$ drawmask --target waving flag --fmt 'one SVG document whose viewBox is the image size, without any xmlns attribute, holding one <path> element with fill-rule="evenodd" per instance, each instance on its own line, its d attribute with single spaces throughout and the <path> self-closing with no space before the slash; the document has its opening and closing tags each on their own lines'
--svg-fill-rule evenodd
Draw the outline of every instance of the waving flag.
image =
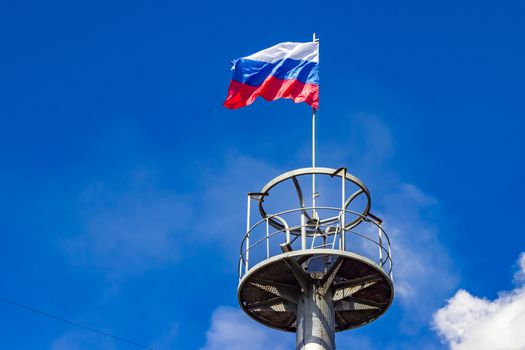
<svg viewBox="0 0 525 350">
<path fill-rule="evenodd" d="M 296 103 L 305 102 L 314 108 L 318 109 L 319 89 L 319 42 L 300 43 L 292 42 L 285 42 L 243 58 L 236 59 L 232 63 L 233 76 L 229 88 L 227 98 L 223 105 L 231 110 L 250 105 L 259 95 L 268 101 L 284 98 L 291 99 Z"/>
</svg>

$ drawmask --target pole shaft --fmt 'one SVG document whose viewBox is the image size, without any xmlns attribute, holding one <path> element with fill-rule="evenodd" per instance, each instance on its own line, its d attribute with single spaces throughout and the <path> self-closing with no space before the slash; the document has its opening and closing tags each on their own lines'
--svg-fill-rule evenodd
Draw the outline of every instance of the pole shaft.
<svg viewBox="0 0 525 350">
<path fill-rule="evenodd" d="M 312 168 L 316 168 L 316 109 L 312 107 Z M 315 219 L 317 218 L 316 211 L 315 206 L 316 208 L 316 178 L 315 174 L 312 174 L 312 218 Z M 316 33 L 313 33 L 313 42 L 317 42 L 318 40 Z"/>
<path fill-rule="evenodd" d="M 297 306 L 296 350 L 335 350 L 335 313 L 331 293 L 322 294 L 317 291 L 317 287 L 314 282 L 308 289 L 303 291 Z"/>
<path fill-rule="evenodd" d="M 316 110 L 312 108 L 312 167 L 315 168 L 316 166 Z M 312 174 L 312 206 L 315 213 L 316 202 L 316 178 L 315 174 Z M 315 219 L 315 214 L 314 215 L 313 219 L 314 217 Z"/>
</svg>

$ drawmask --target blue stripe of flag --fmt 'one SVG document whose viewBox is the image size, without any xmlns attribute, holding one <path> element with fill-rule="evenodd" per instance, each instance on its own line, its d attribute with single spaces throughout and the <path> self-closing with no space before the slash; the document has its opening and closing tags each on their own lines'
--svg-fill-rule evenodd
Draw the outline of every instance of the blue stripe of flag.
<svg viewBox="0 0 525 350">
<path fill-rule="evenodd" d="M 296 79 L 305 84 L 319 84 L 319 67 L 318 63 L 309 61 L 289 59 L 280 60 L 272 63 L 265 62 L 241 58 L 233 61 L 233 75 L 232 80 L 252 86 L 259 86 L 271 75 L 279 79 L 288 80 Z"/>
</svg>

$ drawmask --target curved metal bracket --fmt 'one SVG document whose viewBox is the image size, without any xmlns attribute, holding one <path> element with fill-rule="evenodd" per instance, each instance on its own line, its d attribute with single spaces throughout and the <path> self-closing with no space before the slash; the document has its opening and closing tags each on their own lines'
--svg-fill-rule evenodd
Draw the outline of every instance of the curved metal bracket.
<svg viewBox="0 0 525 350">
<path fill-rule="evenodd" d="M 370 210 L 371 204 L 371 199 L 369 191 L 362 181 L 347 172 L 345 167 L 337 169 L 327 168 L 303 168 L 294 170 L 281 174 L 267 183 L 259 193 L 269 195 L 269 191 L 274 187 L 284 181 L 291 179 L 293 182 L 299 198 L 301 208 L 305 208 L 304 199 L 297 177 L 305 175 L 328 175 L 332 177 L 338 176 L 344 178 L 360 188 L 348 198 L 345 203 L 345 209 L 349 206 L 352 201 L 358 196 L 364 193 L 367 200 L 365 207 L 360 214 L 352 221 L 345 226 L 345 230 L 351 229 L 364 220 L 362 218 L 367 216 Z M 271 226 L 278 230 L 283 230 L 284 226 L 277 220 L 274 220 L 272 215 L 269 215 L 265 210 L 263 204 L 264 200 L 259 200 L 259 212 L 263 218 L 269 217 L 268 221 Z M 335 220 L 336 217 L 319 220 L 316 226 Z M 290 233 L 296 235 L 300 235 L 301 231 L 300 227 L 290 229 Z M 308 235 L 316 234 L 318 229 L 314 228 Z M 309 222 L 313 221 L 310 215 L 306 214 Z M 344 170 L 343 175 L 339 174 Z"/>
<path fill-rule="evenodd" d="M 296 177 L 294 176 L 291 178 L 293 182 L 299 198 L 300 206 L 302 208 L 301 212 L 309 219 L 307 220 L 311 220 L 311 218 L 308 214 L 306 210 L 304 209 L 305 207 L 304 199 L 300 185 Z"/>
<path fill-rule="evenodd" d="M 287 223 L 284 219 L 278 216 L 274 215 L 273 218 L 274 218 L 280 222 L 283 226 L 285 231 L 286 237 L 286 244 L 290 244 L 291 240 L 289 225 Z"/>
</svg>

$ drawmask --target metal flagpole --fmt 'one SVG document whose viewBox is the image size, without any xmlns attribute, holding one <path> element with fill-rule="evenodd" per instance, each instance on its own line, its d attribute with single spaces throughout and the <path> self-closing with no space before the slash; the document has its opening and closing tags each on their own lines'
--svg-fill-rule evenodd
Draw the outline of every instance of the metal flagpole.
<svg viewBox="0 0 525 350">
<path fill-rule="evenodd" d="M 317 110 L 314 108 L 312 108 L 312 168 L 316 168 L 316 114 Z M 312 176 L 312 219 L 317 219 L 317 214 L 315 209 L 316 205 L 316 178 L 315 173 Z M 318 42 L 319 40 L 316 35 L 316 33 L 313 33 L 313 42 Z"/>
</svg>

